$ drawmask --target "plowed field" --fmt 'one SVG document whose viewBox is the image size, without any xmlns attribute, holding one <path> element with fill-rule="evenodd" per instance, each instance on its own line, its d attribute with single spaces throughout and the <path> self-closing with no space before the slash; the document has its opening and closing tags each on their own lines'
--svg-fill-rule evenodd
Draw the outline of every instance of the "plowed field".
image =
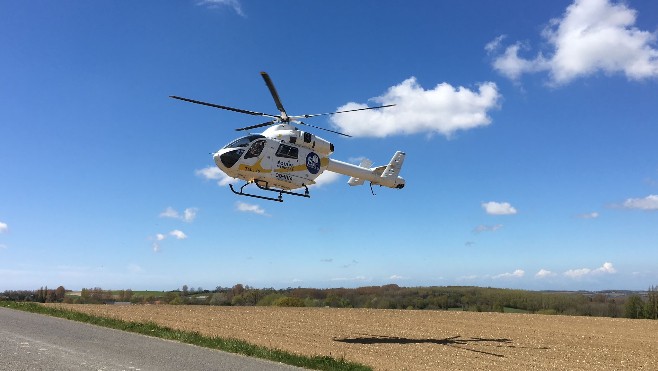
<svg viewBox="0 0 658 371">
<path fill-rule="evenodd" d="M 107 305 L 56 305 L 72 310 L 130 321 L 144 322 L 151 321 L 172 328 L 199 332 L 205 335 L 238 338 L 255 344 L 307 355 L 328 355 L 369 365 L 378 370 L 526 370 L 531 369 L 594 370 L 658 370 L 658 321 L 518 314 L 429 311 L 308 308 L 184 306 L 152 305 L 117 306 Z"/>
</svg>

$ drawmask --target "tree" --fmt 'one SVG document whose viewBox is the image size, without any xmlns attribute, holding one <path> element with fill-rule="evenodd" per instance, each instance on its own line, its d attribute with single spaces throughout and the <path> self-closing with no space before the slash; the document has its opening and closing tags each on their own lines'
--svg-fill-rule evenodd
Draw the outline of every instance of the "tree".
<svg viewBox="0 0 658 371">
<path fill-rule="evenodd" d="M 232 294 L 235 295 L 241 295 L 245 290 L 244 286 L 241 284 L 237 284 L 233 286 L 232 290 Z"/>
<path fill-rule="evenodd" d="M 275 300 L 273 303 L 274 306 L 285 307 L 305 307 L 304 300 L 296 297 L 291 297 L 285 296 Z"/>
<path fill-rule="evenodd" d="M 632 295 L 627 298 L 625 306 L 625 317 L 635 319 L 644 318 L 643 313 L 644 306 L 641 297 L 638 295 Z"/>
<path fill-rule="evenodd" d="M 65 297 L 66 291 L 64 287 L 63 286 L 59 286 L 55 291 L 55 300 L 59 302 L 63 301 Z"/>
<path fill-rule="evenodd" d="M 648 291 L 648 300 L 645 306 L 645 318 L 652 319 L 658 319 L 658 286 L 651 286 Z"/>
</svg>

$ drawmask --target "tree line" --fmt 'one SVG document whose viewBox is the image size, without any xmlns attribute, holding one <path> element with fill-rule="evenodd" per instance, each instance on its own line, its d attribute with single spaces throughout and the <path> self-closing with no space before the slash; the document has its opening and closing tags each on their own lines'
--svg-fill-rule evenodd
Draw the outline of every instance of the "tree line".
<svg viewBox="0 0 658 371">
<path fill-rule="evenodd" d="M 317 289 L 313 288 L 288 288 L 284 289 L 258 288 L 237 284 L 231 287 L 217 287 L 213 290 L 191 289 L 186 285 L 179 289 L 166 292 L 142 292 L 136 293 L 131 290 L 105 290 L 98 288 L 83 289 L 78 295 L 71 295 L 61 286 L 54 290 L 43 288 L 33 291 L 6 291 L 0 296 L 1 300 L 78 303 L 99 303 L 130 302 L 136 304 L 180 304 L 236 306 L 326 307 L 341 308 L 411 309 L 420 310 L 455 310 L 489 312 L 512 312 L 590 316 L 658 319 L 658 286 L 652 286 L 646 293 L 624 292 L 555 292 L 455 286 L 439 287 L 403 287 L 393 284 L 381 286 L 369 286 L 350 289 L 344 288 Z"/>
</svg>

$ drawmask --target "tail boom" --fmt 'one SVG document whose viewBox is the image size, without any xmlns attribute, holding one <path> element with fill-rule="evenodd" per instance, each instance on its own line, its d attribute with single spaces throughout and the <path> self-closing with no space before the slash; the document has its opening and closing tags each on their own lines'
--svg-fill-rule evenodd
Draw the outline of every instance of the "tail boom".
<svg viewBox="0 0 658 371">
<path fill-rule="evenodd" d="M 398 151 L 393 157 L 388 165 L 370 168 L 371 163 L 369 160 L 365 160 L 358 166 L 333 159 L 329 159 L 327 170 L 352 177 L 347 183 L 353 186 L 357 185 L 361 185 L 366 181 L 370 181 L 372 184 L 377 185 L 400 189 L 405 186 L 405 180 L 398 175 L 402 166 L 405 156 L 404 152 Z"/>
</svg>

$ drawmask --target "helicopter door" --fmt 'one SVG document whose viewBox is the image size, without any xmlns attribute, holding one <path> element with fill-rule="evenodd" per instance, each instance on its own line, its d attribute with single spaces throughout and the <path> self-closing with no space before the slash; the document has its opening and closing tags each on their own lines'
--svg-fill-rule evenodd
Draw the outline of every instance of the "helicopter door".
<svg viewBox="0 0 658 371">
<path fill-rule="evenodd" d="M 265 140 L 258 140 L 253 143 L 247 152 L 244 157 L 244 159 L 247 159 L 260 156 L 265 146 Z"/>
</svg>

